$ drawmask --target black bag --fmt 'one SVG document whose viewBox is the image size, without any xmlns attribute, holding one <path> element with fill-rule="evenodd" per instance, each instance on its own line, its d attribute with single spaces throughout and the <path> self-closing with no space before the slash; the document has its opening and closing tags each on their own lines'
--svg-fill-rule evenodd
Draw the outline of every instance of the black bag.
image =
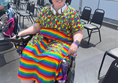
<svg viewBox="0 0 118 83">
<path fill-rule="evenodd" d="M 109 69 L 106 74 L 104 78 L 102 83 L 118 83 L 118 59 L 117 59 L 115 60 L 114 60 L 109 68 Z"/>
</svg>

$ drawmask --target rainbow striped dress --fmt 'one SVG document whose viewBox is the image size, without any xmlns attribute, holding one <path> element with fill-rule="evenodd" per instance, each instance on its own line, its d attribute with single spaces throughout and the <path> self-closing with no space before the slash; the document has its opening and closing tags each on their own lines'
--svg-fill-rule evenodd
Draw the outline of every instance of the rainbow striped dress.
<svg viewBox="0 0 118 83">
<path fill-rule="evenodd" d="M 83 25 L 82 25 L 79 17 L 76 11 L 72 7 L 68 6 L 66 10 L 61 14 L 58 14 L 54 15 L 51 10 L 50 6 L 46 6 L 48 7 L 44 7 L 38 17 L 35 21 L 39 26 L 40 24 L 42 28 L 40 29 L 39 34 L 35 35 L 28 43 L 26 47 L 24 48 L 21 59 L 20 60 L 20 65 L 18 73 L 18 77 L 21 79 L 26 80 L 34 80 L 38 82 L 36 83 L 54 83 L 56 79 L 57 80 L 58 80 L 62 78 L 62 74 L 61 63 L 63 59 L 65 59 L 69 58 L 67 52 L 72 42 L 72 35 L 77 31 L 79 31 L 83 29 Z M 54 40 L 51 42 L 47 42 L 45 38 L 44 40 L 44 37 Z"/>
</svg>

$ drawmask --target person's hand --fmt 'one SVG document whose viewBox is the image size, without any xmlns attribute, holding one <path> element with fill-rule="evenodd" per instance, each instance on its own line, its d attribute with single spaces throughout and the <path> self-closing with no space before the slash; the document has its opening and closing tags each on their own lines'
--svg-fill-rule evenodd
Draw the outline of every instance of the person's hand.
<svg viewBox="0 0 118 83">
<path fill-rule="evenodd" d="M 16 38 L 16 35 L 15 35 L 11 38 L 14 39 Z M 13 44 L 14 44 L 14 42 L 10 42 Z"/>
<path fill-rule="evenodd" d="M 19 33 L 15 35 L 11 38 L 14 39 L 20 37 L 19 34 Z"/>
<path fill-rule="evenodd" d="M 69 49 L 67 54 L 69 55 L 70 54 L 75 54 L 77 52 L 78 46 L 72 43 Z"/>
<path fill-rule="evenodd" d="M 11 38 L 14 39 L 16 38 L 16 35 L 15 35 Z"/>
</svg>

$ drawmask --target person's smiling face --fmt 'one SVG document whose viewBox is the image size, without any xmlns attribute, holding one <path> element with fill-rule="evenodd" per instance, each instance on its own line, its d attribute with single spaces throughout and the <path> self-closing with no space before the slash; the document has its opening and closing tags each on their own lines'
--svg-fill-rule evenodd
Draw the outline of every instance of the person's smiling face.
<svg viewBox="0 0 118 83">
<path fill-rule="evenodd" d="M 59 9 L 63 7 L 66 1 L 67 0 L 52 0 L 52 2 L 54 6 L 55 9 Z"/>
</svg>

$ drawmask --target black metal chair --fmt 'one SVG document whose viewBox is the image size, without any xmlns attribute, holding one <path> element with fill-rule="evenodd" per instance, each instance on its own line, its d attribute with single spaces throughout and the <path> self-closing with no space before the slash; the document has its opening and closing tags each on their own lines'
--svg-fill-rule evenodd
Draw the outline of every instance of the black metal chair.
<svg viewBox="0 0 118 83">
<path fill-rule="evenodd" d="M 19 9 L 20 9 L 20 0 L 14 0 L 14 3 L 11 5 L 12 9 L 16 10 L 15 11 Z"/>
<path fill-rule="evenodd" d="M 41 0 L 40 8 L 43 9 L 41 8 L 45 7 L 44 2 L 44 0 Z"/>
<path fill-rule="evenodd" d="M 35 6 L 36 12 L 37 16 L 38 15 L 38 11 L 37 11 L 38 9 L 40 13 L 41 9 L 45 6 L 44 4 L 44 0 L 37 0 L 37 4 L 39 4 Z"/>
<path fill-rule="evenodd" d="M 99 36 L 100 40 L 101 43 L 101 38 L 100 29 L 102 25 L 103 20 L 105 12 L 103 9 L 96 9 L 90 22 L 91 23 L 85 24 L 84 23 L 84 28 L 87 29 L 89 39 L 88 40 L 88 44 L 89 44 L 91 36 L 92 33 L 99 32 Z M 90 34 L 89 32 L 90 30 Z"/>
<path fill-rule="evenodd" d="M 118 83 L 118 77 L 117 79 L 118 75 L 118 59 L 117 59 L 113 61 L 108 70 L 102 82 L 103 83 Z"/>
<path fill-rule="evenodd" d="M 17 1 L 18 0 L 13 0 L 13 5 L 16 5 Z"/>
<path fill-rule="evenodd" d="M 28 20 L 28 17 L 33 24 L 34 22 L 34 20 L 32 16 L 34 15 L 34 10 L 35 4 L 32 2 L 28 2 L 27 4 L 27 8 L 26 12 L 21 11 L 23 12 L 18 12 L 17 10 L 17 12 L 20 16 L 21 17 L 22 15 L 23 19 L 23 29 L 24 27 L 24 17 L 27 17 Z M 27 11 L 28 11 L 28 12 L 27 13 Z M 20 18 L 19 17 L 19 19 L 20 19 Z"/>
<path fill-rule="evenodd" d="M 24 6 L 30 1 L 28 0 L 23 0 L 25 1 L 20 1 L 20 4 L 22 7 L 23 10 L 23 6 Z"/>
<path fill-rule="evenodd" d="M 19 16 L 21 15 L 19 14 L 28 13 L 30 12 L 30 2 L 28 2 L 27 5 L 26 10 L 17 10 L 16 12 Z M 20 17 L 19 18 L 19 24 L 21 20 L 20 21 Z"/>
<path fill-rule="evenodd" d="M 82 21 L 82 25 L 83 24 L 89 23 L 90 19 L 90 17 L 92 9 L 90 7 L 86 6 L 85 6 L 82 13 L 80 17 Z M 86 21 L 86 22 L 85 23 L 85 21 Z"/>
<path fill-rule="evenodd" d="M 28 2 L 27 5 L 26 10 L 17 10 L 16 12 L 17 14 L 24 13 L 29 13 L 30 9 L 30 2 Z"/>
<path fill-rule="evenodd" d="M 115 59 L 118 59 L 118 48 L 114 48 L 112 49 L 111 49 L 105 52 L 103 57 L 102 60 L 99 70 L 98 75 L 98 80 L 101 80 L 101 76 L 100 75 L 102 68 L 105 58 L 107 55 Z M 107 82 L 102 82 L 105 83 Z M 103 78 L 102 77 L 102 79 L 103 79 Z"/>
<path fill-rule="evenodd" d="M 71 5 L 72 0 L 69 0 L 68 4 Z"/>
<path fill-rule="evenodd" d="M 41 6 L 44 7 L 44 0 L 41 0 Z"/>
<path fill-rule="evenodd" d="M 15 9 L 17 2 L 17 0 L 13 0 L 11 4 L 12 8 Z"/>
<path fill-rule="evenodd" d="M 40 2 L 42 1 L 38 0 L 37 0 L 37 4 L 35 5 L 36 13 L 37 15 L 39 10 L 40 12 L 41 10 L 40 4 L 42 4 Z"/>
<path fill-rule="evenodd" d="M 10 0 L 10 1 L 11 6 L 14 2 L 13 0 Z"/>
</svg>

